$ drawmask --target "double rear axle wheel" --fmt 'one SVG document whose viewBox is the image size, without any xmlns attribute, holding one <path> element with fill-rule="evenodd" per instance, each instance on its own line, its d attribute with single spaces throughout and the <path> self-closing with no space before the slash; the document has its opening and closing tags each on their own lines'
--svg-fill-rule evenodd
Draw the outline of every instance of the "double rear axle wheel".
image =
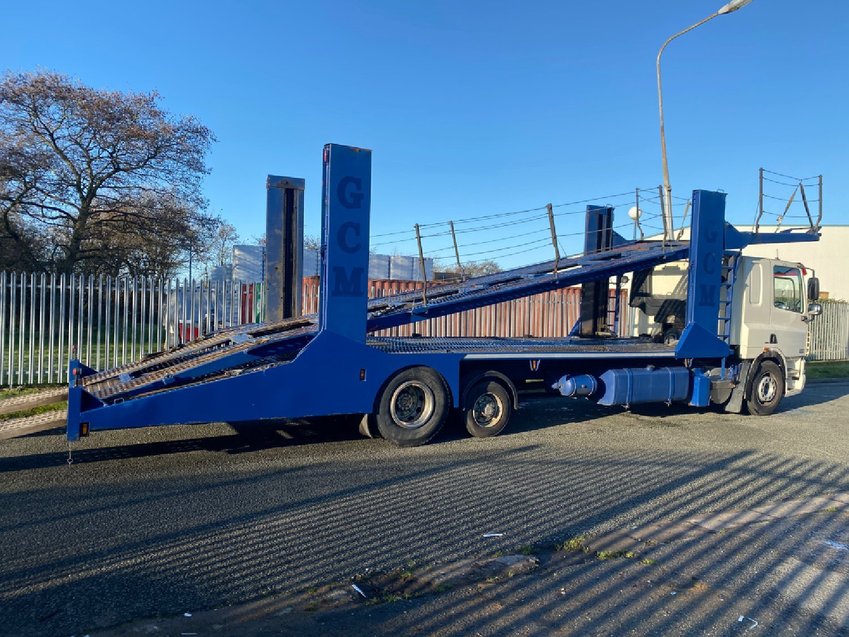
<svg viewBox="0 0 849 637">
<path fill-rule="evenodd" d="M 424 444 L 433 438 L 443 426 L 451 410 L 451 397 L 448 385 L 440 374 L 432 368 L 422 366 L 405 369 L 392 377 L 382 390 L 374 419 L 377 429 L 382 437 L 400 447 L 410 447 Z M 464 393 L 463 416 L 467 431 L 474 437 L 491 437 L 497 435 L 507 426 L 514 408 L 512 395 L 504 383 L 492 378 L 485 377 L 471 383 Z M 364 426 L 368 431 L 368 421 L 364 420 Z"/>
<path fill-rule="evenodd" d="M 431 368 L 425 367 L 412 367 L 399 372 L 385 386 L 381 394 L 376 414 L 376 423 L 381 436 L 398 446 L 407 447 L 425 444 L 441 429 L 448 415 L 451 404 L 448 385 L 440 374 Z"/>
<path fill-rule="evenodd" d="M 466 403 L 464 407 L 464 419 L 467 431 L 474 437 L 491 437 L 500 433 L 507 425 L 511 417 L 514 407 L 512 397 L 504 384 L 494 379 L 485 378 L 472 385 L 466 393 Z"/>
</svg>

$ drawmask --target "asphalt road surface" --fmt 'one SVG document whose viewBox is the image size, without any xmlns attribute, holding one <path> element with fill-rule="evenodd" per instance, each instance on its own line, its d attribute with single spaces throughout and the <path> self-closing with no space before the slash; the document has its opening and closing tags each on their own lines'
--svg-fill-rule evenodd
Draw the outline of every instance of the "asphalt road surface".
<svg viewBox="0 0 849 637">
<path fill-rule="evenodd" d="M 0 633 L 17 635 L 78 634 L 139 619 L 227 606 L 272 595 L 294 593 L 370 570 L 392 570 L 409 563 L 430 564 L 557 542 L 585 533 L 603 533 L 622 528 L 849 491 L 849 382 L 811 384 L 803 395 L 786 400 L 776 415 L 758 418 L 659 406 L 628 412 L 565 399 L 531 398 L 504 434 L 491 440 L 469 439 L 456 424 L 426 447 L 400 450 L 380 440 L 359 439 L 353 428 L 334 425 L 239 431 L 223 425 L 96 433 L 73 447 L 73 464 L 67 464 L 68 446 L 59 432 L 3 442 L 0 452 Z M 781 552 L 780 540 L 805 531 L 789 526 L 757 548 L 761 557 Z M 746 577 L 745 554 L 739 552 L 727 578 Z M 845 523 L 830 530 L 835 547 L 849 543 Z M 833 571 L 845 580 L 845 564 Z M 743 547 L 756 541 L 735 536 Z M 522 624 L 513 623 L 510 632 L 522 632 Z"/>
</svg>

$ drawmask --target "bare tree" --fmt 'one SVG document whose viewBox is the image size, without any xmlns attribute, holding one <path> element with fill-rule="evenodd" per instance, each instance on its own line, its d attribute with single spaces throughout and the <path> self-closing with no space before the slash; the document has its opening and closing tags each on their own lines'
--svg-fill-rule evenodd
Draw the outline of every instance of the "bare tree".
<svg viewBox="0 0 849 637">
<path fill-rule="evenodd" d="M 0 213 L 0 270 L 17 270 L 30 272 L 40 270 L 42 266 L 43 255 L 47 252 L 47 246 L 37 232 L 18 215 L 14 211 L 4 210 Z"/>
<path fill-rule="evenodd" d="M 201 254 L 200 260 L 210 266 L 222 266 L 232 262 L 233 249 L 240 239 L 238 232 L 235 226 L 218 217 L 214 219 L 209 231 L 207 246 L 207 250 Z"/>
<path fill-rule="evenodd" d="M 197 260 L 210 251 L 218 223 L 218 218 L 195 214 L 178 201 L 171 198 L 150 196 L 142 199 L 136 212 L 146 218 L 144 226 L 156 229 L 157 235 L 154 239 L 138 224 L 119 215 L 93 228 L 88 243 L 92 249 L 96 246 L 102 256 L 95 262 L 89 262 L 87 271 L 94 273 L 100 272 L 113 275 L 124 273 L 140 276 L 162 276 L 176 274 L 192 254 Z"/>
<path fill-rule="evenodd" d="M 443 270 L 444 276 L 451 279 L 465 277 L 475 277 L 498 273 L 502 271 L 501 267 L 497 262 L 490 260 L 483 260 L 481 261 L 470 261 L 463 264 L 461 268 L 454 265 Z"/>
<path fill-rule="evenodd" d="M 202 176 L 208 172 L 204 159 L 214 137 L 210 130 L 191 117 L 175 118 L 159 107 L 157 93 L 140 94 L 95 90 L 55 73 L 7 75 L 0 83 L 0 199 L 8 240 L 25 245 L 17 228 L 29 228 L 50 245 L 41 260 L 60 271 L 114 269 L 116 243 L 125 238 L 134 250 L 126 250 L 125 268 L 131 268 L 130 255 L 143 253 L 150 257 L 170 251 L 170 257 L 155 267 L 169 267 L 197 227 L 210 223 L 210 218 L 202 213 L 206 204 L 200 189 Z"/>
<path fill-rule="evenodd" d="M 321 238 L 317 235 L 304 235 L 303 242 L 303 246 L 305 249 L 309 249 L 317 251 L 320 251 L 321 247 Z"/>
<path fill-rule="evenodd" d="M 46 159 L 21 143 L 0 144 L 0 269 L 38 270 L 44 257 L 46 247 L 30 221 L 20 213 L 21 204 L 33 191 L 46 163 Z"/>
</svg>

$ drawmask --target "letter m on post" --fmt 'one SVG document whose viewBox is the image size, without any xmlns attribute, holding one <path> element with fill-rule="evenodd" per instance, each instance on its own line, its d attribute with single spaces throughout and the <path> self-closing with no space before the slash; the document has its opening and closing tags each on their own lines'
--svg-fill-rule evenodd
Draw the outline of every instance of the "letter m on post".
<svg viewBox="0 0 849 637">
<path fill-rule="evenodd" d="M 350 270 L 340 267 L 333 267 L 333 290 L 332 294 L 335 296 L 352 297 L 360 296 L 365 294 L 364 281 L 364 272 L 363 268 L 354 268 Z"/>
</svg>

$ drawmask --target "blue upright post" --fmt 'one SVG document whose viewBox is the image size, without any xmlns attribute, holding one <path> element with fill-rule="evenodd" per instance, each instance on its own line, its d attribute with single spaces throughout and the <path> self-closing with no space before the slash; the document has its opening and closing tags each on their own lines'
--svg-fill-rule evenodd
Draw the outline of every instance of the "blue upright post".
<svg viewBox="0 0 849 637">
<path fill-rule="evenodd" d="M 721 269 L 725 245 L 725 193 L 697 190 L 693 194 L 693 210 L 691 226 L 690 260 L 688 280 L 687 324 L 676 348 L 676 358 L 724 357 L 730 352 L 729 346 L 718 336 L 718 324 L 720 297 Z"/>
<path fill-rule="evenodd" d="M 337 334 L 358 342 L 365 342 L 367 314 L 367 297 L 369 249 L 369 224 L 371 169 L 371 151 L 353 147 L 329 144 L 324 148 L 324 168 L 322 210 L 322 237 L 323 243 L 320 291 L 320 330 Z"/>
<path fill-rule="evenodd" d="M 79 440 L 82 432 L 81 421 L 81 398 L 82 390 L 79 384 L 79 375 L 81 371 L 81 365 L 77 359 L 71 359 L 69 366 L 69 391 L 68 404 L 67 427 L 67 440 L 72 441 Z"/>
</svg>

